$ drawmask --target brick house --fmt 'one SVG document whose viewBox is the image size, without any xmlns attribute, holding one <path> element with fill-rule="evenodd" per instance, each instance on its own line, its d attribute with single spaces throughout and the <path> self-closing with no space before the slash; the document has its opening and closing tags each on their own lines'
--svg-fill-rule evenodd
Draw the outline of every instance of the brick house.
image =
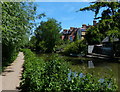
<svg viewBox="0 0 120 92">
<path fill-rule="evenodd" d="M 62 33 L 62 40 L 70 40 L 71 42 L 76 40 L 77 39 L 84 39 L 84 38 L 86 34 L 86 30 L 92 25 L 88 25 L 88 26 L 85 24 L 83 24 L 82 27 L 78 28 L 72 27 L 69 28 L 71 29 L 64 29 Z M 97 24 L 95 20 L 93 22 L 93 26 L 95 26 Z"/>
</svg>

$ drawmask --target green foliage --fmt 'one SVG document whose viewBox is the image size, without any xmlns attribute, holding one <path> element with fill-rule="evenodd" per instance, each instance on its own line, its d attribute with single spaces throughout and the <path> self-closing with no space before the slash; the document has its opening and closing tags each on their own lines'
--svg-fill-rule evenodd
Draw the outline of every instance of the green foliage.
<svg viewBox="0 0 120 92">
<path fill-rule="evenodd" d="M 102 41 L 103 37 L 104 37 L 102 33 L 100 33 L 98 29 L 96 29 L 98 28 L 93 26 L 87 29 L 87 34 L 86 32 L 85 38 L 87 42 L 87 43 L 92 45 L 93 44 L 100 44 Z"/>
<path fill-rule="evenodd" d="M 64 48 L 64 52 L 62 52 L 66 55 L 70 55 L 70 53 L 77 54 L 86 54 L 87 48 L 87 46 L 85 40 L 78 40 L 69 44 L 65 47 Z"/>
<path fill-rule="evenodd" d="M 102 42 L 100 41 L 104 39 L 103 37 L 109 36 L 111 39 L 115 38 L 119 38 L 120 40 L 120 16 L 119 18 L 120 14 L 120 3 L 118 2 L 99 2 L 102 0 L 95 0 L 97 1 L 92 3 L 94 4 L 89 5 L 91 6 L 85 7 L 80 9 L 80 11 L 86 11 L 84 10 L 91 11 L 95 12 L 95 19 L 100 19 L 98 24 L 93 28 L 94 27 L 90 27 L 87 32 L 86 39 L 89 44 L 94 44 Z M 97 16 L 100 12 L 102 9 L 101 15 L 102 16 L 98 17 Z"/>
<path fill-rule="evenodd" d="M 37 92 L 36 89 L 40 89 L 36 87 L 41 84 L 39 83 L 41 80 L 41 78 L 40 78 L 42 74 L 40 73 L 43 72 L 44 72 L 44 68 L 42 67 L 44 67 L 44 63 L 42 61 L 44 60 L 35 57 L 35 54 L 34 54 L 28 49 L 24 50 L 23 51 L 25 55 L 25 56 L 24 71 L 22 79 L 22 84 L 21 82 L 22 87 L 21 85 L 22 90 L 24 90 L 24 92 L 35 92 L 36 91 Z M 33 89 L 34 91 L 32 91 Z"/>
<path fill-rule="evenodd" d="M 45 91 L 49 92 L 53 91 L 56 92 L 60 92 L 62 86 L 63 86 L 65 79 L 67 79 L 68 68 L 66 67 L 61 59 L 57 58 L 56 57 L 58 56 L 54 56 L 48 61 L 44 61 L 44 60 L 34 56 L 36 55 L 34 54 L 29 50 L 27 49 L 28 50 L 23 50 L 23 51 L 25 55 L 24 71 L 21 84 L 21 88 L 23 92 L 47 92 Z"/>
<path fill-rule="evenodd" d="M 35 36 L 32 36 L 29 42 L 29 45 L 28 45 L 31 50 L 36 50 L 36 44 L 37 40 Z"/>
<path fill-rule="evenodd" d="M 60 39 L 53 49 L 54 52 L 59 51 L 57 52 L 62 52 L 63 48 L 66 46 L 66 42 L 64 40 Z"/>
<path fill-rule="evenodd" d="M 36 44 L 37 48 L 36 48 L 38 51 L 42 49 L 46 52 L 52 52 L 54 47 L 59 43 L 60 38 L 60 34 L 58 33 L 62 30 L 61 29 L 60 23 L 59 23 L 54 19 L 48 19 L 47 22 L 42 22 L 44 21 L 41 22 L 39 27 L 35 30 L 35 35 L 37 39 L 37 43 Z"/>
<path fill-rule="evenodd" d="M 120 7 L 120 3 L 118 2 L 98 2 L 100 1 L 96 2 L 91 2 L 94 3 L 94 4 L 89 5 L 91 6 L 85 7 L 80 9 L 80 11 L 87 11 L 85 10 L 90 11 L 96 12 L 95 13 L 95 19 L 96 17 L 98 18 L 107 19 L 111 17 L 111 15 L 112 15 L 116 14 L 114 13 L 117 12 L 118 7 Z M 99 14 L 101 8 L 104 8 L 105 6 L 106 9 L 102 11 L 101 15 L 103 15 L 101 17 L 97 17 L 98 13 Z M 96 1 L 97 1 L 97 0 L 96 0 Z"/>
<path fill-rule="evenodd" d="M 76 73 L 76 75 L 75 75 L 74 71 L 71 75 L 71 79 L 68 84 L 69 86 L 69 91 L 72 92 L 115 92 L 116 91 L 116 87 L 117 87 L 112 80 L 112 78 L 108 78 L 100 79 L 98 77 L 94 77 L 93 79 L 93 75 L 92 75 L 88 73 L 89 74 Z M 78 76 L 81 75 L 83 76 Z"/>
<path fill-rule="evenodd" d="M 24 47 L 28 42 L 28 35 L 30 31 L 33 26 L 33 23 L 32 22 L 35 18 L 35 11 L 36 11 L 35 7 L 33 3 L 14 2 L 3 2 L 2 5 L 2 25 L 0 25 L 0 29 L 2 30 L 2 56 L 3 66 L 5 63 L 5 65 L 12 61 L 13 61 L 13 59 L 16 55 L 17 52 L 18 54 L 19 49 Z"/>
<path fill-rule="evenodd" d="M 113 42 L 113 39 L 118 38 L 120 38 L 120 32 L 118 28 L 117 27 L 113 29 L 107 31 L 106 33 L 110 38 L 110 42 Z"/>
<path fill-rule="evenodd" d="M 28 49 L 23 50 L 23 51 L 25 55 L 24 71 L 23 72 L 21 86 L 21 92 L 116 92 L 117 87 L 115 84 L 113 79 L 112 78 L 108 78 L 100 79 L 98 77 L 94 77 L 93 79 L 93 75 L 89 74 L 77 73 L 69 71 L 69 70 L 66 64 L 61 58 L 58 58 L 58 55 L 52 56 L 48 61 L 44 61 L 44 60 L 35 56 L 29 49 Z"/>
</svg>

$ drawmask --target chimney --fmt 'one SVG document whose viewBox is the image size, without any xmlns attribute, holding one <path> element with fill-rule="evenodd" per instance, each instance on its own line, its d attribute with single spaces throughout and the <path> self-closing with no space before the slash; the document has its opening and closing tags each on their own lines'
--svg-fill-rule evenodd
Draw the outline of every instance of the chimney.
<svg viewBox="0 0 120 92">
<path fill-rule="evenodd" d="M 84 25 L 83 23 L 82 28 L 85 28 L 86 30 L 87 27 L 85 23 Z"/>
<path fill-rule="evenodd" d="M 73 28 L 75 27 L 70 27 L 71 30 L 75 29 Z"/>
<path fill-rule="evenodd" d="M 93 19 L 93 26 L 97 24 L 95 19 L 94 21 Z"/>
</svg>

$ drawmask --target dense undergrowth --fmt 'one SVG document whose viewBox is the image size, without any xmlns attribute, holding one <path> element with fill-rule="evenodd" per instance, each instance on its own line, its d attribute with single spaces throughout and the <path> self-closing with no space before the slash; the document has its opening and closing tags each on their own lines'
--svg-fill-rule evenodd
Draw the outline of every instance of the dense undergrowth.
<svg viewBox="0 0 120 92">
<path fill-rule="evenodd" d="M 2 62 L 2 66 L 0 71 L 2 71 L 0 73 L 5 70 L 5 68 L 9 65 L 17 58 L 18 52 L 17 50 L 16 53 L 15 51 L 13 55 L 12 53 L 12 56 L 7 58 L 7 59 Z"/>
<path fill-rule="evenodd" d="M 93 75 L 89 74 L 87 74 L 71 72 L 68 67 L 66 63 L 64 63 L 64 60 L 63 60 L 57 56 L 56 55 L 51 57 L 48 61 L 46 61 L 41 58 L 36 57 L 29 49 L 27 49 L 23 50 L 25 57 L 24 69 L 22 77 L 21 87 L 20 87 L 22 92 L 116 92 L 117 87 L 112 78 L 106 78 L 102 79 L 95 77 L 93 79 Z"/>
<path fill-rule="evenodd" d="M 82 54 L 80 55 L 88 53 L 87 52 L 87 46 L 85 40 L 78 40 L 69 44 L 65 47 L 64 48 L 63 54 L 68 55 L 70 55 L 70 53 L 77 54 Z"/>
</svg>

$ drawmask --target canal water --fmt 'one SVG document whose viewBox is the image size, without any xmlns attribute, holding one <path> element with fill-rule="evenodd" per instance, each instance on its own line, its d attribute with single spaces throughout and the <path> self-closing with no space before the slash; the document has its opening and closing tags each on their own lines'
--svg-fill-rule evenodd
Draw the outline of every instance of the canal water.
<svg viewBox="0 0 120 92">
<path fill-rule="evenodd" d="M 65 60 L 65 63 L 66 61 L 73 72 L 76 72 L 81 73 L 79 72 L 85 73 L 89 73 L 93 74 L 94 77 L 101 77 L 99 78 L 111 77 L 115 80 L 118 85 L 119 88 L 120 86 L 120 78 L 119 80 L 120 76 L 120 63 L 119 63 L 115 60 L 110 60 L 112 59 L 107 60 L 99 59 L 90 58 L 80 57 L 73 57 L 58 55 L 61 57 Z M 49 59 L 49 58 L 51 55 L 52 54 L 43 54 L 39 55 L 39 56 L 45 59 Z M 52 56 L 53 55 L 54 55 L 53 53 Z"/>
</svg>

